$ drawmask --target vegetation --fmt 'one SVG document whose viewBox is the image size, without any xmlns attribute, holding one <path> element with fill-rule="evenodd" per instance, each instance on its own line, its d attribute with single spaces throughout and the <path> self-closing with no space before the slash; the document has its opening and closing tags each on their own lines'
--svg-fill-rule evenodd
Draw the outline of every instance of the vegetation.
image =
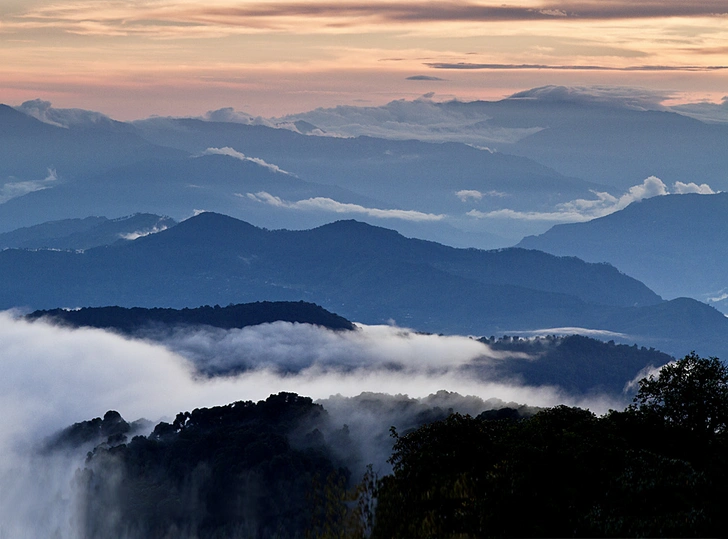
<svg viewBox="0 0 728 539">
<path fill-rule="evenodd" d="M 204 325 L 226 329 L 239 328 L 278 321 L 294 322 L 315 324 L 334 329 L 354 330 L 354 326 L 351 322 L 312 303 L 304 302 L 280 301 L 276 302 L 265 301 L 251 303 L 212 307 L 208 305 L 196 308 L 173 309 L 169 308 L 127 308 L 115 306 L 101 307 L 88 307 L 75 310 L 56 309 L 50 310 L 37 310 L 26 317 L 31 320 L 46 317 L 74 327 L 85 326 L 99 328 L 110 328 L 125 333 L 130 333 L 155 326 Z"/>
<path fill-rule="evenodd" d="M 346 450 L 354 446 L 347 428 L 333 429 L 322 406 L 295 394 L 281 393 L 258 403 L 244 402 L 178 414 L 173 423 L 160 423 L 148 437 L 137 436 L 127 441 L 134 429 L 115 413 L 70 427 L 54 439 L 57 448 L 103 440 L 89 455 L 86 466 L 76 477 L 83 496 L 82 527 L 87 537 L 424 537 L 725 536 L 728 520 L 723 505 L 728 496 L 728 368 L 715 358 L 702 358 L 693 353 L 640 381 L 632 406 L 598 417 L 588 410 L 559 406 L 528 415 L 509 408 L 487 411 L 476 417 L 455 414 L 401 434 L 393 428 L 394 446 L 390 461 L 394 473 L 378 479 L 370 466 L 360 482 L 348 472 Z"/>
<path fill-rule="evenodd" d="M 337 525 L 327 501 L 337 486 L 348 484 L 349 474 L 338 462 L 319 429 L 326 426 L 326 412 L 308 398 L 288 393 L 280 393 L 258 403 L 244 402 L 178 414 L 173 423 L 160 423 L 148 437 L 136 436 L 129 443 L 117 445 L 101 444 L 89 455 L 86 468 L 76 479 L 83 494 L 82 528 L 86 537 L 301 537 L 318 522 L 324 521 Z M 340 432 L 331 436 L 346 436 Z"/>
<path fill-rule="evenodd" d="M 394 474 L 381 479 L 374 537 L 596 536 L 724 536 L 728 523 L 722 502 L 727 496 L 725 417 L 728 412 L 728 369 L 715 358 L 704 359 L 692 354 L 662 369 L 659 374 L 642 380 L 634 404 L 621 413 L 614 411 L 600 418 L 585 410 L 560 406 L 537 413 L 532 418 L 497 420 L 456 415 L 396 438 L 392 459 Z"/>
<path fill-rule="evenodd" d="M 492 366 L 497 377 L 518 377 L 529 385 L 557 385 L 572 394 L 601 392 L 620 395 L 624 392 L 628 383 L 633 380 L 648 366 L 655 368 L 663 366 L 674 359 L 669 355 L 651 348 L 617 344 L 613 341 L 606 342 L 580 335 L 573 335 L 561 337 L 551 335 L 543 337 L 524 339 L 517 337 L 509 337 L 481 339 L 495 350 L 513 352 L 521 352 L 528 354 L 531 358 L 512 358 L 505 362 L 498 363 Z"/>
</svg>

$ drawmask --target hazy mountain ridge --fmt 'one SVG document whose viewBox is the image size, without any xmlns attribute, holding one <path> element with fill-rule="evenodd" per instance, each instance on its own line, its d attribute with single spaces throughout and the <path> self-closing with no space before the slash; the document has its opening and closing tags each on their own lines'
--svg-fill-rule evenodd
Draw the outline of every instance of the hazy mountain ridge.
<svg viewBox="0 0 728 539">
<path fill-rule="evenodd" d="M 264 126 L 185 119 L 152 119 L 134 123 L 145 138 L 153 143 L 197 153 L 209 147 L 231 147 L 240 152 L 261 157 L 305 178 L 349 188 L 374 198 L 386 198 L 397 204 L 416 204 L 421 211 L 442 211 L 445 205 L 460 208 L 454 193 L 461 189 L 479 189 L 483 191 L 506 189 L 526 195 L 528 191 L 538 191 L 543 196 L 563 197 L 569 194 L 588 194 L 588 189 L 601 186 L 573 178 L 567 178 L 536 162 L 511 155 L 495 154 L 458 143 L 436 144 L 411 140 L 398 141 L 362 136 L 350 138 L 307 136 L 287 130 Z M 414 200 L 409 189 L 419 187 L 419 196 Z M 440 201 L 442 191 L 450 196 Z M 436 189 L 435 194 L 421 188 Z"/>
<path fill-rule="evenodd" d="M 572 255 L 591 262 L 608 261 L 667 297 L 688 296 L 705 301 L 712 298 L 714 305 L 726 310 L 723 295 L 728 288 L 725 269 L 728 264 L 728 226 L 723 219 L 717 217 L 728 213 L 728 192 L 711 195 L 688 195 L 655 197 L 635 203 L 616 213 L 585 223 L 557 225 L 542 235 L 523 238 L 518 247 L 537 249 L 559 255 Z"/>
<path fill-rule="evenodd" d="M 347 138 L 308 136 L 286 129 L 257 125 L 184 119 L 155 118 L 131 123 L 117 122 L 88 111 L 47 108 L 40 112 L 57 120 L 43 122 L 30 114 L 5 106 L 0 115 L 0 140 L 0 232 L 53 220 L 83 218 L 91 214 L 126 215 L 137 212 L 160 213 L 181 221 L 199 210 L 217 211 L 240 217 L 266 227 L 310 228 L 330 221 L 333 214 L 353 216 L 375 224 L 386 223 L 404 233 L 461 246 L 501 247 L 519 238 L 517 229 L 495 220 L 487 230 L 468 211 L 485 212 L 502 208 L 506 198 L 509 209 L 545 211 L 575 198 L 590 197 L 592 190 L 609 190 L 605 186 L 562 175 L 527 158 L 486 151 L 459 143 L 436 144 L 414 140 L 395 141 L 370 137 Z M 533 224 L 521 223 L 526 233 L 534 230 Z"/>
<path fill-rule="evenodd" d="M 103 217 L 89 217 L 81 219 L 70 219 L 46 222 L 0 234 L 0 249 L 14 248 L 19 249 L 43 249 L 82 250 L 103 245 L 107 245 L 118 241 L 134 239 L 138 237 L 163 230 L 177 223 L 173 219 L 151 214 L 137 214 L 114 219 Z"/>
<path fill-rule="evenodd" d="M 665 302 L 642 284 L 605 264 L 587 264 L 573 258 L 558 258 L 525 250 L 480 251 L 451 249 L 431 242 L 406 239 L 393 231 L 347 220 L 308 231 L 267 231 L 226 216 L 204 213 L 165 231 L 118 245 L 90 249 L 83 253 L 7 250 L 0 253 L 0 272 L 6 285 L 0 293 L 2 307 L 23 306 L 43 308 L 109 305 L 152 307 L 179 307 L 270 300 L 310 300 L 351 320 L 378 324 L 394 318 L 399 324 L 426 331 L 483 335 L 548 328 L 579 327 L 608 330 L 632 336 L 626 339 L 677 354 L 685 348 L 708 347 L 709 353 L 721 354 L 728 320 L 712 308 L 691 300 Z M 514 260 L 519 260 L 524 270 L 514 270 Z"/>
<path fill-rule="evenodd" d="M 104 171 L 112 167 L 152 158 L 178 159 L 184 157 L 185 152 L 154 145 L 145 140 L 130 125 L 120 122 L 114 122 L 89 126 L 73 126 L 66 128 L 48 124 L 5 105 L 0 105 L 0 179 L 13 178 L 17 181 L 33 181 L 45 177 L 49 168 L 54 169 L 64 178 L 72 179 L 83 173 Z"/>
<path fill-rule="evenodd" d="M 223 212 L 268 228 L 306 229 L 329 222 L 335 214 L 397 229 L 404 234 L 458 246 L 501 247 L 514 244 L 524 236 L 547 230 L 548 223 L 588 219 L 624 206 L 620 197 L 638 195 L 628 190 L 657 175 L 670 192 L 728 189 L 722 172 L 728 165 L 728 125 L 705 123 L 654 105 L 657 110 L 639 108 L 650 96 L 613 98 L 553 87 L 533 89 L 500 101 L 436 103 L 425 99 L 366 108 L 348 107 L 310 112 L 321 119 L 329 115 L 359 136 L 346 137 L 305 135 L 287 128 L 226 121 L 211 112 L 208 118 L 154 118 L 128 123 L 116 122 L 89 111 L 42 109 L 50 124 L 6 106 L 2 111 L 0 179 L 0 230 L 7 231 L 52 219 L 81 218 L 91 214 L 126 215 L 137 212 L 162 213 L 181 221 L 199 210 Z M 468 132 L 501 133 L 489 151 L 451 139 L 462 129 Z M 394 138 L 385 138 L 389 127 L 398 131 Z M 503 135 L 516 130 L 519 136 Z"/>
<path fill-rule="evenodd" d="M 728 189 L 723 172 L 728 164 L 728 126 L 724 123 L 711 123 L 683 115 L 680 107 L 671 108 L 660 104 L 664 97 L 622 89 L 597 89 L 548 86 L 520 92 L 499 101 L 450 101 L 438 102 L 427 99 L 395 101 L 380 107 L 341 107 L 322 109 L 285 116 L 284 121 L 307 120 L 328 132 L 348 135 L 373 134 L 386 138 L 407 138 L 408 131 L 413 138 L 433 141 L 458 141 L 491 148 L 500 152 L 528 157 L 566 175 L 625 189 L 654 174 L 670 185 L 677 181 L 707 183 L 717 189 Z"/>
</svg>

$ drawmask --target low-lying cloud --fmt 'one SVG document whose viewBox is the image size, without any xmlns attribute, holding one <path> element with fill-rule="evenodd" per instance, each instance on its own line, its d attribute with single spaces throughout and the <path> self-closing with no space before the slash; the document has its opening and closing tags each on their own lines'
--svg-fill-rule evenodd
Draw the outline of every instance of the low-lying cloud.
<svg viewBox="0 0 728 539">
<path fill-rule="evenodd" d="M 362 215 L 382 219 L 397 219 L 416 222 L 431 221 L 439 221 L 446 217 L 442 214 L 432 214 L 411 210 L 369 208 L 357 204 L 349 203 L 342 203 L 330 198 L 322 197 L 317 197 L 291 202 L 265 192 L 245 194 L 248 199 L 258 202 L 281 208 L 306 211 L 319 211 L 332 213 Z M 242 193 L 237 195 L 243 197 Z"/>
<path fill-rule="evenodd" d="M 539 212 L 533 211 L 527 212 L 508 209 L 503 209 L 486 212 L 475 210 L 467 212 L 469 216 L 480 219 L 508 219 L 528 221 L 564 222 L 585 222 L 596 218 L 605 216 L 625 208 L 634 202 L 649 198 L 671 194 L 664 182 L 655 176 L 650 176 L 644 180 L 642 184 L 633 186 L 625 193 L 619 197 L 603 192 L 592 191 L 596 198 L 592 199 L 578 199 L 556 205 L 555 211 L 547 212 Z M 690 193 L 707 194 L 715 194 L 714 190 L 707 184 L 703 184 L 676 182 L 672 189 L 672 194 L 686 194 Z"/>
<path fill-rule="evenodd" d="M 289 391 L 319 399 L 340 395 L 327 403 L 333 408 L 333 421 L 346 421 L 357 406 L 340 400 L 371 391 L 422 399 L 443 389 L 475 396 L 488 402 L 525 403 L 536 406 L 549 406 L 561 403 L 588 406 L 600 413 L 616 405 L 609 398 L 574 398 L 553 387 L 532 387 L 486 378 L 487 368 L 478 376 L 466 367 L 510 358 L 494 352 L 486 345 L 470 338 L 424 335 L 390 326 L 361 327 L 355 332 L 337 332 L 319 327 L 281 322 L 237 330 L 197 330 L 131 340 L 99 329 L 69 329 L 38 321 L 31 323 L 0 312 L 0 356 L 4 375 L 0 379 L 0 478 L 0 535 L 11 537 L 74 537 L 74 471 L 83 465 L 84 452 L 42 456 L 33 449 L 49 435 L 73 423 L 103 415 L 108 410 L 117 410 L 127 419 L 170 419 L 178 412 L 244 400 L 260 400 L 275 392 Z M 360 426 L 364 434 L 372 434 L 364 426 L 375 423 L 371 410 L 352 420 L 355 431 Z M 241 372 L 213 378 L 199 373 L 207 365 Z M 442 393 L 435 400 L 441 404 L 474 402 L 478 399 L 453 399 Z M 388 447 L 372 440 L 372 448 L 362 448 L 366 459 Z M 379 413 L 376 418 L 390 422 L 390 415 Z M 386 425 L 377 436 L 386 436 Z"/>
</svg>

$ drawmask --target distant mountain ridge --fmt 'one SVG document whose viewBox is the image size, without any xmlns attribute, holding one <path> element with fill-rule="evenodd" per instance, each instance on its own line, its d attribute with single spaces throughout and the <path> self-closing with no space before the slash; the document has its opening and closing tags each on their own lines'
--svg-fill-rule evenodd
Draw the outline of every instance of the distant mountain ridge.
<svg viewBox="0 0 728 539">
<path fill-rule="evenodd" d="M 380 137 L 406 138 L 408 131 L 429 141 L 458 141 L 491 148 L 500 152 L 527 157 L 552 168 L 562 174 L 625 189 L 654 174 L 670 185 L 678 181 L 708 183 L 716 189 L 728 189 L 728 184 L 724 172 L 728 166 L 728 125 L 704 122 L 680 114 L 660 104 L 655 96 L 631 94 L 628 88 L 620 95 L 597 89 L 546 86 L 523 91 L 501 100 L 464 102 L 456 100 L 441 102 L 420 99 L 412 101 L 398 100 L 379 107 L 344 106 L 289 115 L 281 120 L 289 121 L 306 120 L 329 132 L 353 136 L 376 133 Z"/>
<path fill-rule="evenodd" d="M 0 308 L 24 306 L 34 309 L 107 305 L 180 308 L 187 306 L 281 300 L 314 302 L 349 319 L 372 324 L 395 320 L 398 324 L 423 331 L 486 335 L 550 328 L 582 327 L 622 333 L 626 342 L 638 342 L 677 355 L 694 348 L 718 355 L 727 350 L 728 320 L 709 306 L 688 299 L 667 303 L 641 283 L 604 264 L 588 264 L 575 258 L 560 258 L 538 252 L 518 249 L 487 251 L 448 248 L 428 241 L 406 239 L 393 231 L 352 221 L 342 221 L 307 231 L 265 230 L 220 214 L 203 213 L 167 230 L 123 244 L 90 249 L 83 253 L 11 250 L 0 251 L 0 277 L 5 285 L 0 291 Z"/>
<path fill-rule="evenodd" d="M 89 215 L 125 215 L 138 212 L 168 215 L 179 221 L 203 209 L 241 217 L 262 227 L 304 229 L 322 225 L 336 216 L 354 217 L 378 225 L 383 223 L 405 234 L 460 246 L 499 247 L 508 245 L 535 229 L 533 223 L 522 222 L 514 232 L 514 224 L 494 220 L 487 229 L 479 225 L 478 218 L 468 214 L 472 210 L 485 212 L 502 208 L 506 198 L 509 208 L 524 211 L 548 211 L 561 202 L 591 196 L 592 190 L 610 190 L 604 185 L 566 176 L 525 157 L 490 151 L 460 143 L 440 144 L 415 140 L 390 140 L 372 137 L 347 138 L 305 135 L 285 128 L 193 119 L 154 118 L 130 123 L 118 122 L 91 111 L 52 108 L 48 102 L 31 102 L 18 110 L 4 105 L 0 110 L 0 233 L 49 221 L 85 217 Z"/>
<path fill-rule="evenodd" d="M 0 234 L 0 248 L 82 250 L 103 245 L 107 245 L 117 241 L 134 239 L 138 237 L 163 230 L 177 223 L 172 218 L 150 214 L 137 214 L 110 220 L 105 217 L 89 217 L 81 219 L 68 219 L 43 223 Z"/>
<path fill-rule="evenodd" d="M 561 256 L 576 256 L 589 262 L 608 262 L 642 281 L 666 297 L 688 296 L 707 301 L 727 312 L 728 274 L 728 223 L 723 217 L 728 214 L 728 192 L 711 195 L 698 194 L 658 196 L 635 203 L 616 213 L 584 223 L 557 225 L 542 235 L 526 237 L 517 245 L 523 248 L 540 250 Z"/>
</svg>

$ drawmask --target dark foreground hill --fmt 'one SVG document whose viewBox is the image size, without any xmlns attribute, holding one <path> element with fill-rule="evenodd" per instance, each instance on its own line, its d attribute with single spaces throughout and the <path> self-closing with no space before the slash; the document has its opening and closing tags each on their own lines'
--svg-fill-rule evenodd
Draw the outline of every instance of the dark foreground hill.
<svg viewBox="0 0 728 539">
<path fill-rule="evenodd" d="M 347 401 L 355 423 L 363 405 L 371 411 L 381 407 L 387 411 L 370 419 L 367 431 L 350 430 L 335 406 L 347 400 L 339 395 L 322 403 L 291 393 L 279 393 L 257 403 L 248 401 L 178 413 L 172 422 L 160 422 L 148 436 L 132 436 L 139 423 L 128 424 L 117 412 L 72 425 L 49 439 L 37 457 L 73 452 L 86 461 L 75 471 L 72 509 L 75 528 L 82 537 L 333 537 L 668 537 L 721 537 L 728 523 L 723 503 L 728 493 L 728 470 L 725 464 L 728 391 L 728 368 L 716 359 L 689 355 L 639 383 L 633 406 L 598 417 L 589 410 L 564 406 L 542 409 L 479 405 L 485 411 L 464 415 L 432 405 L 450 396 L 453 403 L 478 400 L 440 392 L 420 401 L 365 393 Z M 352 471 L 362 448 L 374 446 L 390 455 L 391 474 L 374 464 L 362 475 Z M 392 425 L 388 441 L 378 436 L 383 425 Z"/>
<path fill-rule="evenodd" d="M 25 317 L 31 320 L 46 318 L 75 327 L 89 327 L 111 329 L 130 334 L 151 326 L 160 327 L 203 325 L 225 329 L 239 328 L 266 323 L 281 321 L 313 324 L 337 330 L 352 330 L 356 327 L 349 321 L 314 304 L 301 301 L 297 302 L 262 302 L 223 306 L 218 305 L 179 309 L 163 308 L 126 308 L 114 306 L 69 310 L 59 309 L 35 311 Z"/>
<path fill-rule="evenodd" d="M 188 306 L 237 303 L 266 300 L 312 301 L 351 320 L 374 324 L 391 321 L 423 331 L 488 335 L 548 328 L 583 327 L 621 333 L 624 341 L 639 342 L 677 355 L 697 347 L 705 354 L 719 355 L 727 348 L 728 320 L 712 308 L 693 300 L 664 301 L 647 287 L 606 264 L 588 264 L 575 258 L 561 258 L 539 252 L 519 249 L 488 251 L 449 248 L 432 242 L 407 239 L 393 231 L 352 221 L 343 221 L 306 231 L 268 231 L 223 215 L 203 213 L 165 231 L 122 244 L 91 249 L 83 253 L 11 250 L 0 252 L 1 307 L 49 308 L 111 305 L 179 308 Z"/>
</svg>

